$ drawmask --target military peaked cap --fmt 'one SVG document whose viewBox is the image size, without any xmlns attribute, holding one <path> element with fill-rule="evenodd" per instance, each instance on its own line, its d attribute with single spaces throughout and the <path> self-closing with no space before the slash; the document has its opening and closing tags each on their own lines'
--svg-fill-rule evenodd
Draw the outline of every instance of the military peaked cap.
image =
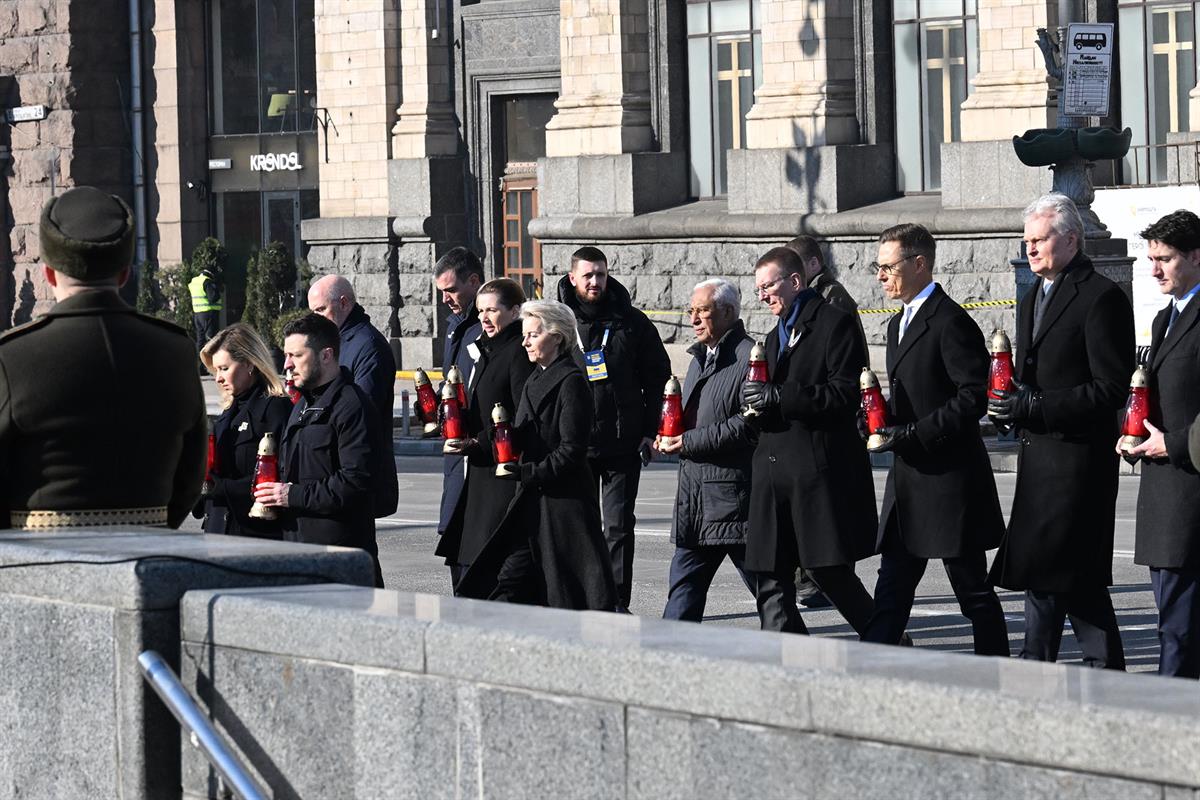
<svg viewBox="0 0 1200 800">
<path fill-rule="evenodd" d="M 92 187 L 83 186 L 71 189 L 47 202 L 42 211 L 39 233 L 42 260 L 55 270 L 77 279 L 87 281 L 111 278 L 132 264 L 134 253 L 134 219 L 129 206 L 121 199 Z"/>
</svg>

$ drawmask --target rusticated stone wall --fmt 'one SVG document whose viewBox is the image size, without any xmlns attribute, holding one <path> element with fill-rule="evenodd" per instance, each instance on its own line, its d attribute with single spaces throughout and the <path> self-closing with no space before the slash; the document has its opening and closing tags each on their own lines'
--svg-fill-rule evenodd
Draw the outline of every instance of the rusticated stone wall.
<svg viewBox="0 0 1200 800">
<path fill-rule="evenodd" d="M 9 78 L 1 88 L 5 107 L 47 105 L 48 115 L 43 121 L 0 125 L 11 148 L 11 159 L 0 162 L 4 175 L 0 200 L 8 246 L 0 246 L 0 330 L 26 321 L 49 306 L 51 296 L 37 268 L 40 255 L 36 229 L 42 205 L 53 195 L 73 185 L 93 185 L 131 199 L 131 158 L 129 124 L 126 110 L 129 95 L 128 4 L 117 0 L 48 3 L 35 0 L 0 0 L 0 78 Z"/>
</svg>

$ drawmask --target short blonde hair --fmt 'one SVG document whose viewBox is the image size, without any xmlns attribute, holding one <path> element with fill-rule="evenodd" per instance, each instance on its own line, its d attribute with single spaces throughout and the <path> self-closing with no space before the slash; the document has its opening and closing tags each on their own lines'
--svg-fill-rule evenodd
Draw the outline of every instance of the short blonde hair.
<svg viewBox="0 0 1200 800">
<path fill-rule="evenodd" d="M 545 332 L 557 336 L 560 340 L 560 353 L 570 347 L 574 341 L 578 340 L 575 316 L 569 306 L 557 301 L 541 299 L 526 302 L 521 307 L 521 319 L 538 319 L 542 324 Z"/>
<path fill-rule="evenodd" d="M 223 350 L 234 360 L 254 368 L 257 383 L 263 386 L 269 396 L 287 396 L 284 384 L 277 373 L 270 351 L 261 336 L 251 327 L 243 323 L 234 323 L 220 331 L 202 347 L 200 354 L 201 361 L 210 373 L 215 373 L 213 358 L 216 353 Z M 221 397 L 222 407 L 228 407 L 232 402 L 232 397 Z"/>
</svg>

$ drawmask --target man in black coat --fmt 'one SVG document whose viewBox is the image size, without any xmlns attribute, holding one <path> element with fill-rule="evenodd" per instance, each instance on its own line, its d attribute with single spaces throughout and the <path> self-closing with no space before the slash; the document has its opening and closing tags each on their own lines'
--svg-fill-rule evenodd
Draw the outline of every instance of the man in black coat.
<svg viewBox="0 0 1200 800">
<path fill-rule="evenodd" d="M 606 255 L 595 247 L 582 247 L 572 255 L 570 272 L 558 284 L 558 298 L 575 312 L 580 343 L 595 410 L 588 462 L 598 485 L 605 537 L 609 545 L 621 607 L 627 609 L 631 600 L 634 551 L 635 506 L 642 466 L 650 460 L 651 445 L 657 432 L 665 383 L 670 375 L 670 362 L 657 330 L 644 313 L 633 307 L 627 289 L 609 275 Z"/>
<path fill-rule="evenodd" d="M 1118 459 L 1113 447 L 1134 364 L 1133 314 L 1128 298 L 1113 282 L 1097 274 L 1082 251 L 1083 223 L 1071 199 L 1052 193 L 1036 200 L 1025 211 L 1024 243 L 1031 269 L 1039 279 L 1018 304 L 1014 389 L 988 402 L 988 414 L 1000 425 L 1020 431 L 1018 473 L 1009 525 L 993 564 L 990 577 L 995 585 L 1026 591 L 1026 630 L 1021 658 L 1056 661 L 1065 617 L 1069 617 L 1087 666 L 1124 670 L 1124 654 L 1111 597 L 1115 506 L 1118 487 Z"/>
<path fill-rule="evenodd" d="M 371 400 L 377 413 L 381 445 L 391 450 L 396 363 L 387 340 L 371 323 L 369 316 L 357 301 L 353 288 L 347 279 L 338 275 L 327 275 L 317 280 L 309 289 L 308 300 L 310 310 L 328 319 L 338 327 L 340 339 L 339 364 L 350 371 L 353 381 Z M 398 504 L 398 483 L 394 477 L 380 476 L 379 490 L 372 495 L 376 518 L 385 517 L 395 512 Z"/>
<path fill-rule="evenodd" d="M 680 436 L 657 438 L 656 447 L 661 453 L 679 453 L 678 483 L 672 533 L 676 547 L 670 567 L 669 590 L 663 618 L 702 622 L 707 593 L 720 564 L 728 557 L 753 594 L 757 582 L 743 567 L 750 513 L 751 463 L 757 434 L 741 411 L 740 391 L 746 377 L 753 342 L 740 319 L 740 298 L 736 287 L 724 279 L 709 279 L 694 288 L 688 313 L 697 341 L 688 351 L 693 358 L 683 384 L 684 433 Z"/>
<path fill-rule="evenodd" d="M 478 290 L 485 280 L 481 261 L 474 253 L 463 247 L 455 247 L 444 254 L 435 265 L 434 284 L 449 312 L 442 362 L 443 374 L 448 373 L 451 366 L 458 366 L 464 382 L 469 384 L 475 360 L 471 348 L 482 332 L 475 303 Z M 463 489 L 466 473 L 466 457 L 461 454 L 448 454 L 443 457 L 443 486 L 439 517 L 438 534 L 442 535 L 447 530 Z M 460 567 L 450 564 L 452 583 L 457 584 L 461 577 Z"/>
<path fill-rule="evenodd" d="M 795 569 L 802 564 L 859 635 L 865 631 L 873 609 L 873 601 L 854 572 L 854 563 L 873 554 L 878 520 L 869 457 L 857 433 L 856 412 L 860 402 L 858 383 L 862 354 L 855 319 L 825 303 L 815 291 L 806 287 L 801 260 L 792 250 L 780 247 L 764 253 L 755 266 L 755 290 L 779 321 L 765 342 L 771 381 L 745 383 L 742 401 L 757 412 L 761 431 L 753 460 L 750 527 L 747 539 L 746 568 L 759 572 L 757 601 L 762 629 L 801 633 L 807 632 L 795 603 Z"/>
<path fill-rule="evenodd" d="M 338 365 L 339 334 L 332 322 L 314 313 L 288 323 L 284 330 L 285 369 L 291 369 L 296 387 L 304 394 L 294 407 L 279 450 L 279 482 L 258 484 L 254 499 L 266 506 L 284 509 L 284 538 L 291 541 L 366 549 L 375 561 L 377 587 L 382 587 L 371 496 L 380 470 L 392 470 L 392 453 L 381 451 L 376 412 L 368 397 L 353 381 L 349 370 Z"/>
<path fill-rule="evenodd" d="M 903 302 L 903 311 L 893 316 L 888 325 L 886 357 L 890 388 L 888 423 L 881 451 L 893 451 L 894 459 L 885 488 L 878 544 L 882 558 L 875 590 L 875 609 L 863 641 L 899 645 L 911 612 L 916 590 L 930 558 L 941 558 L 961 610 L 972 623 L 976 654 L 1008 656 L 1010 652 L 1002 607 L 987 579 L 986 551 L 997 546 L 1005 528 L 990 463 L 980 435 L 979 419 L 985 413 L 989 358 L 979 327 L 932 279 L 937 245 L 926 228 L 904 223 L 881 233 L 876 273 L 888 300 Z"/>
<path fill-rule="evenodd" d="M 1135 562 L 1149 567 L 1159 617 L 1160 675 L 1200 678 L 1200 475 L 1188 449 L 1188 427 L 1200 411 L 1200 381 L 1196 381 L 1200 355 L 1200 304 L 1194 297 L 1200 290 L 1200 219 L 1193 212 L 1180 210 L 1167 215 L 1140 233 L 1147 241 L 1152 273 L 1161 291 L 1173 299 L 1154 319 L 1148 365 L 1150 370 L 1148 440 L 1131 451 L 1131 455 L 1143 458 L 1137 509 Z"/>
<path fill-rule="evenodd" d="M 137 313 L 121 299 L 117 291 L 129 279 L 134 251 L 134 219 L 124 201 L 91 187 L 77 187 L 47 201 L 41 216 L 39 236 L 45 278 L 58 302 L 45 316 L 0 335 L 0 528 L 31 530 L 55 528 L 152 525 L 178 527 L 199 498 L 205 469 L 207 419 L 191 336 L 173 324 Z"/>
</svg>

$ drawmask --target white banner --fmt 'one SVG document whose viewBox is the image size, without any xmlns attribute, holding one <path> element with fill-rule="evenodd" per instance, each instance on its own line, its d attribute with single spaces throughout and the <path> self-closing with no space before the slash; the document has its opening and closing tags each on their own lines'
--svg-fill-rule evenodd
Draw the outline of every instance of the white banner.
<svg viewBox="0 0 1200 800">
<path fill-rule="evenodd" d="M 1151 275 L 1146 242 L 1139 235 L 1140 231 L 1167 214 L 1180 209 L 1194 210 L 1200 207 L 1200 185 L 1098 189 L 1091 207 L 1115 238 L 1122 238 L 1127 241 L 1128 255 L 1134 257 L 1132 284 L 1137 345 L 1150 345 L 1150 327 L 1154 317 L 1168 302 L 1168 297 L 1161 293 L 1157 283 Z"/>
</svg>

